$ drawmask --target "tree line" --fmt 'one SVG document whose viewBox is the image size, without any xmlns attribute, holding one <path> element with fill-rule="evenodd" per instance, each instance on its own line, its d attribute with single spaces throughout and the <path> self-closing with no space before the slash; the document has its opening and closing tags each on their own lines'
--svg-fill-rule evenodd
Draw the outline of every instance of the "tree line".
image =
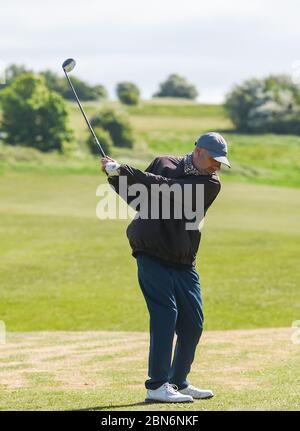
<svg viewBox="0 0 300 431">
<path fill-rule="evenodd" d="M 69 92 L 68 85 L 65 79 L 59 77 L 51 71 L 47 71 L 36 74 L 27 70 L 22 66 L 12 65 L 7 71 L 7 84 L 0 90 L 0 106 L 2 112 L 0 126 L 0 136 L 3 142 L 9 145 L 19 145 L 33 147 L 45 152 L 56 150 L 63 153 L 69 151 L 75 145 L 73 132 L 68 125 L 68 111 L 65 99 L 75 100 L 73 94 Z M 246 133 L 271 133 L 300 134 L 300 87 L 292 81 L 291 77 L 284 75 L 272 75 L 263 79 L 251 79 L 233 87 L 226 97 L 224 106 L 235 127 L 236 131 Z M 90 121 L 106 153 L 111 154 L 113 146 L 132 148 L 134 144 L 134 134 L 128 118 L 124 113 L 110 108 L 102 108 Z M 183 78 L 173 73 L 162 83 L 155 97 L 183 97 L 193 99 L 198 95 L 197 90 Z M 81 101 L 105 99 L 109 96 L 103 85 L 91 86 L 73 76 L 71 76 Z M 139 103 L 140 91 L 134 83 L 124 82 L 118 84 L 116 88 L 118 96 L 121 102 L 130 105 Z M 97 147 L 90 136 L 86 143 L 91 153 L 97 153 Z"/>
<path fill-rule="evenodd" d="M 176 74 L 170 74 L 165 81 L 159 85 L 159 90 L 152 97 L 168 97 L 185 98 L 194 100 L 198 96 L 198 92 L 195 86 L 187 81 L 187 79 Z M 108 98 L 108 92 L 104 85 L 98 85 L 92 86 L 72 74 L 72 81 L 76 89 L 79 98 L 83 101 L 104 100 Z M 54 91 L 61 95 L 65 100 L 74 100 L 74 96 L 64 76 L 60 76 L 51 70 L 40 71 L 39 75 L 43 77 L 46 85 L 50 91 Z M 117 84 L 115 89 L 116 94 L 120 102 L 129 105 L 135 105 L 139 103 L 141 93 L 139 88 L 135 83 L 124 81 Z M 16 78 L 26 73 L 33 73 L 33 71 L 28 69 L 23 65 L 11 64 L 6 70 L 6 85 L 10 85 Z"/>
</svg>

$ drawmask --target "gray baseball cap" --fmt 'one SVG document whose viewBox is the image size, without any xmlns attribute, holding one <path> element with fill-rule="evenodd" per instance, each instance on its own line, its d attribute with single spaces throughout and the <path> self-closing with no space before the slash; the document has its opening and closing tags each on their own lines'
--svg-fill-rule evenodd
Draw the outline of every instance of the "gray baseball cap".
<svg viewBox="0 0 300 431">
<path fill-rule="evenodd" d="M 214 132 L 209 132 L 199 137 L 195 144 L 197 147 L 201 147 L 206 149 L 212 158 L 213 158 L 217 161 L 224 164 L 229 167 L 231 166 L 227 158 L 228 151 L 228 147 L 226 142 L 224 138 L 218 133 Z"/>
</svg>

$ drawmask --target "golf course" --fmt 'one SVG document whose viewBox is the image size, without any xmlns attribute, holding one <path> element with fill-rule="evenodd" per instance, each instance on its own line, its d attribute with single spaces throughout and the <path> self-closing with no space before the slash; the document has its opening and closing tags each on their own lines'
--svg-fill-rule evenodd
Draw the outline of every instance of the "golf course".
<svg viewBox="0 0 300 431">
<path fill-rule="evenodd" d="M 111 156 L 118 161 L 144 170 L 155 157 L 168 154 L 181 156 L 193 150 L 195 141 L 203 132 L 219 131 L 227 139 L 232 169 L 223 168 L 219 174 L 222 185 L 221 192 L 206 216 L 197 262 L 202 291 L 205 317 L 203 337 L 198 347 L 189 380 L 194 385 L 212 389 L 216 393 L 214 398 L 189 404 L 145 404 L 144 381 L 147 375 L 149 317 L 137 279 L 136 260 L 132 257 L 125 231 L 130 220 L 101 220 L 95 215 L 99 198 L 96 194 L 98 186 L 107 182 L 97 158 L 86 152 L 85 142 L 88 136 L 86 125 L 75 103 L 68 102 L 71 127 L 74 131 L 79 150 L 72 156 L 40 152 L 34 149 L 0 144 L 0 320 L 6 325 L 6 342 L 0 345 L 0 410 L 7 410 L 232 410 L 300 410 L 300 345 L 292 342 L 293 322 L 300 320 L 300 280 L 299 257 L 300 231 L 300 136 L 267 134 L 240 134 L 236 132 L 222 105 L 205 105 L 187 101 L 153 99 L 134 106 L 120 107 L 118 102 L 102 102 L 126 111 L 135 134 L 134 149 L 114 148 Z M 99 102 L 86 102 L 84 107 L 89 118 L 99 109 Z"/>
</svg>

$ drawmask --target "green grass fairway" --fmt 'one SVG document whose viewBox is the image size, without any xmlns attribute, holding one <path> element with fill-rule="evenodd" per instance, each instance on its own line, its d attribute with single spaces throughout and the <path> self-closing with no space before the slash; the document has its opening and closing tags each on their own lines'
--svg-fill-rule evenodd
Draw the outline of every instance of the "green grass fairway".
<svg viewBox="0 0 300 431">
<path fill-rule="evenodd" d="M 0 238 L 0 274 L 1 286 L 0 319 L 6 322 L 8 331 L 65 330 L 97 330 L 146 331 L 148 327 L 148 318 L 145 304 L 137 283 L 135 259 L 131 257 L 130 250 L 125 233 L 128 220 L 98 220 L 94 212 L 99 199 L 96 195 L 97 186 L 104 180 L 103 174 L 93 175 L 68 175 L 56 173 L 22 172 L 7 171 L 1 176 L 0 189 Z M 299 309 L 300 296 L 299 241 L 300 191 L 296 189 L 245 184 L 225 183 L 217 200 L 208 212 L 197 262 L 203 292 L 206 322 L 206 329 L 224 329 L 278 327 L 287 327 L 300 318 Z"/>
<path fill-rule="evenodd" d="M 184 404 L 145 404 L 144 380 L 147 376 L 147 354 L 149 338 L 145 332 L 44 332 L 8 334 L 7 345 L 1 345 L 0 373 L 1 377 L 0 410 L 94 410 L 103 411 L 126 410 L 159 411 L 244 410 L 299 410 L 300 391 L 299 386 L 299 374 L 300 346 L 291 342 L 292 328 L 279 329 L 220 331 L 205 332 L 198 348 L 190 376 L 190 380 L 193 384 L 212 389 L 216 396 L 209 400 L 196 400 L 192 403 Z"/>
</svg>

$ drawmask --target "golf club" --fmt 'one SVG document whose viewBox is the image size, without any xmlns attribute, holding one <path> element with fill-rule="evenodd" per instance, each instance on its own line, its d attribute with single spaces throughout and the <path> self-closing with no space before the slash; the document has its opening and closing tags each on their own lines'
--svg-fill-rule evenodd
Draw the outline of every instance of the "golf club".
<svg viewBox="0 0 300 431">
<path fill-rule="evenodd" d="M 83 109 L 79 99 L 70 79 L 67 72 L 71 72 L 74 68 L 76 64 L 75 60 L 71 58 L 69 58 L 63 62 L 62 67 L 63 69 L 70 86 L 74 94 L 80 109 L 91 132 L 95 141 L 99 148 L 102 156 L 106 158 L 106 155 L 102 148 L 94 131 Z"/>
</svg>

